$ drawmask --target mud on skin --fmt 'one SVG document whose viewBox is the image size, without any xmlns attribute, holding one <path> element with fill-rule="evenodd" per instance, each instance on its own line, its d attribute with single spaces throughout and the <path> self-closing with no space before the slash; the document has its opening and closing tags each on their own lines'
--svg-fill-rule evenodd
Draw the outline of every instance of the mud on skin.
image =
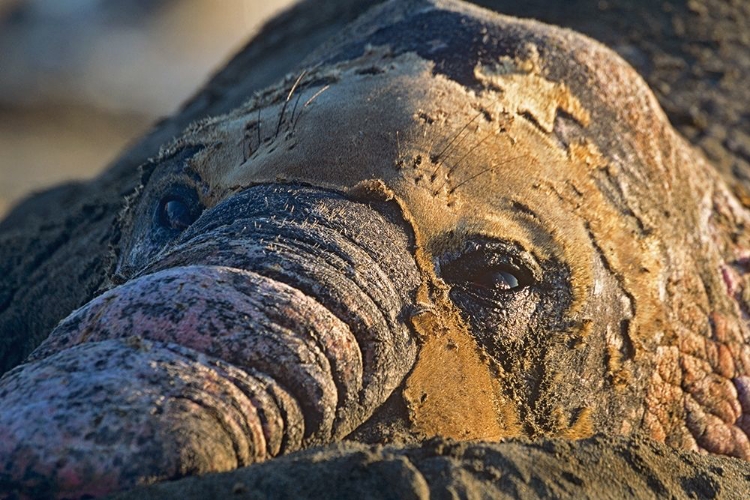
<svg viewBox="0 0 750 500">
<path fill-rule="evenodd" d="M 414 480 L 436 484 L 441 478 L 417 469 L 435 437 L 492 442 L 505 438 L 580 440 L 601 433 L 636 444 L 644 437 L 677 449 L 750 459 L 750 333 L 746 324 L 750 246 L 747 211 L 707 162 L 672 130 L 650 91 L 637 74 L 613 52 L 580 35 L 543 24 L 496 15 L 459 2 L 410 1 L 381 4 L 311 56 L 296 73 L 226 114 L 196 123 L 142 168 L 142 180 L 113 231 L 113 262 L 108 289 L 62 321 L 24 363 L 6 374 L 0 383 L 0 486 L 18 495 L 83 496 L 125 490 L 141 484 L 246 466 L 297 450 L 344 440 L 409 445 L 403 453 L 373 451 L 401 464 Z M 499 463 L 492 445 L 478 444 L 468 457 L 459 449 L 454 460 L 477 467 Z M 328 455 L 332 465 L 367 448 Z M 701 482 L 690 477 L 681 483 L 686 496 Z M 671 452 L 657 443 L 654 454 Z"/>
</svg>

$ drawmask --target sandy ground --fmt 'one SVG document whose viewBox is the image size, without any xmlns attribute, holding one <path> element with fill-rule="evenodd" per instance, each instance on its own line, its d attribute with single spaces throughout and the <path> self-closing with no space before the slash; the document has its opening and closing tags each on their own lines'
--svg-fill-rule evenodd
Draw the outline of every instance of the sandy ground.
<svg viewBox="0 0 750 500">
<path fill-rule="evenodd" d="M 256 32 L 263 23 L 295 0 L 223 0 L 215 3 L 198 0 L 158 0 L 158 8 L 137 7 L 144 2 L 128 0 L 115 3 L 117 11 L 98 0 L 77 1 L 0 0 L 0 94 L 0 218 L 20 198 L 27 194 L 64 181 L 89 178 L 97 174 L 132 141 L 147 131 L 156 120 L 171 113 Z"/>
</svg>

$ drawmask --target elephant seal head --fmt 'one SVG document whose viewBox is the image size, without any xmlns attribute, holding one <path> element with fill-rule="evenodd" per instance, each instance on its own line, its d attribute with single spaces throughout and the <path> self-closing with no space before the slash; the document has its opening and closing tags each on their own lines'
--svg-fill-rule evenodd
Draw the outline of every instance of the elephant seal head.
<svg viewBox="0 0 750 500">
<path fill-rule="evenodd" d="M 15 482 L 31 476 L 53 477 L 57 488 L 73 493 L 97 493 L 170 477 L 239 467 L 290 451 L 343 438 L 374 442 L 421 440 L 436 435 L 467 439 L 645 433 L 672 446 L 750 458 L 750 333 L 741 318 L 747 313 L 748 216 L 706 163 L 672 129 L 647 86 L 616 54 L 575 32 L 501 16 L 457 2 L 390 2 L 370 12 L 310 58 L 305 68 L 226 115 L 195 124 L 144 168 L 144 182 L 122 219 L 113 288 L 64 320 L 29 360 L 4 378 L 3 398 L 0 449 Z"/>
</svg>

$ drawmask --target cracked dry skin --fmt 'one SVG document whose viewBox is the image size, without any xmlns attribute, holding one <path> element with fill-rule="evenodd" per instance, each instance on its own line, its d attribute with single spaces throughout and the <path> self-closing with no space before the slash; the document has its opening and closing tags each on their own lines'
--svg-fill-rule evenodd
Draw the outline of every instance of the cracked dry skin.
<svg viewBox="0 0 750 500">
<path fill-rule="evenodd" d="M 143 168 L 143 181 L 119 221 L 110 289 L 66 318 L 24 364 L 7 373 L 0 384 L 1 485 L 25 495 L 97 495 L 155 481 L 245 466 L 306 447 L 347 439 L 368 443 L 417 444 L 435 436 L 488 441 L 514 437 L 582 439 L 600 432 L 612 436 L 644 435 L 675 448 L 750 459 L 750 332 L 747 326 L 750 262 L 749 215 L 706 161 L 673 131 L 646 84 L 612 51 L 568 30 L 497 15 L 457 2 L 408 1 L 377 7 L 307 59 L 303 69 L 230 113 L 195 124 Z"/>
</svg>

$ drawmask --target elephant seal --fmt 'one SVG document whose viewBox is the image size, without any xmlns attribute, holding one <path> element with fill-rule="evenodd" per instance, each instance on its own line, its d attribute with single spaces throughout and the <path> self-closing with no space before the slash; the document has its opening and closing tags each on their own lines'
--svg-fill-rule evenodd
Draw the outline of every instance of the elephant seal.
<svg viewBox="0 0 750 500">
<path fill-rule="evenodd" d="M 196 123 L 143 168 L 143 182 L 117 226 L 110 289 L 67 317 L 29 358 L 0 381 L 0 454 L 4 463 L 3 484 L 21 493 L 66 496 L 98 495 L 181 476 L 237 468 L 300 449 L 348 438 L 367 443 L 419 443 L 436 435 L 463 440 L 645 434 L 672 447 L 750 458 L 750 350 L 747 327 L 748 215 L 711 168 L 671 127 L 642 79 L 614 53 L 581 35 L 535 22 L 505 17 L 458 2 L 420 0 L 380 5 L 307 59 L 302 70 L 227 114 Z"/>
</svg>

